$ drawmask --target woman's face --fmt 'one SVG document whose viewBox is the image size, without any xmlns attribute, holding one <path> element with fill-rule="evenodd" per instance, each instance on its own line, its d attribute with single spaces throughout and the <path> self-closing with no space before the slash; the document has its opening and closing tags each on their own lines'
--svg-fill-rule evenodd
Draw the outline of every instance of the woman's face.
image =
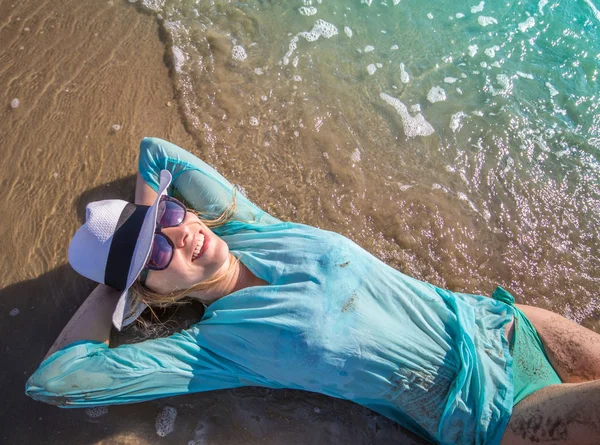
<svg viewBox="0 0 600 445">
<path fill-rule="evenodd" d="M 167 269 L 159 271 L 150 270 L 146 280 L 146 286 L 156 292 L 165 294 L 177 290 L 188 289 L 200 282 L 213 278 L 218 272 L 222 273 L 227 270 L 229 261 L 229 250 L 227 244 L 217 236 L 193 213 L 187 212 L 184 222 L 179 226 L 175 227 L 163 228 L 161 232 L 172 241 L 174 247 L 173 258 Z"/>
</svg>

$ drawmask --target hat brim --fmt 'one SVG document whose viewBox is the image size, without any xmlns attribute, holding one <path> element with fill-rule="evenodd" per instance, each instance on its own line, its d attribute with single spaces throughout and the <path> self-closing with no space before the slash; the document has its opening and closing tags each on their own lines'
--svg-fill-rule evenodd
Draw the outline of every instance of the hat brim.
<svg viewBox="0 0 600 445">
<path fill-rule="evenodd" d="M 156 200 L 146 213 L 136 244 L 127 279 L 127 285 L 120 297 L 113 314 L 112 320 L 113 324 L 117 330 L 121 331 L 122 328 L 135 321 L 146 308 L 148 306 L 138 300 L 134 301 L 129 294 L 128 290 L 138 277 L 146 264 L 152 248 L 158 210 L 158 206 L 161 196 L 166 195 L 167 191 L 172 179 L 170 172 L 166 170 L 162 170 L 160 174 L 160 183 Z"/>
</svg>

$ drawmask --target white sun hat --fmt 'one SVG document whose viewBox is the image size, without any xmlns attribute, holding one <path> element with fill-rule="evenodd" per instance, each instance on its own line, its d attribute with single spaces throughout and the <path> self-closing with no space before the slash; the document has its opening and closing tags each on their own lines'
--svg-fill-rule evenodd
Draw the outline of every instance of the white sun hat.
<svg viewBox="0 0 600 445">
<path fill-rule="evenodd" d="M 152 248 L 160 198 L 165 195 L 172 178 L 167 169 L 160 172 L 160 184 L 156 200 L 151 207 L 133 204 L 122 200 L 107 200 L 92 202 L 86 206 L 86 222 L 75 234 L 69 246 L 68 257 L 70 265 L 80 274 L 94 281 L 108 285 L 122 292 L 112 317 L 113 324 L 119 331 L 137 318 L 147 306 L 137 300 L 133 302 L 127 291 L 140 274 L 146 264 Z"/>
</svg>

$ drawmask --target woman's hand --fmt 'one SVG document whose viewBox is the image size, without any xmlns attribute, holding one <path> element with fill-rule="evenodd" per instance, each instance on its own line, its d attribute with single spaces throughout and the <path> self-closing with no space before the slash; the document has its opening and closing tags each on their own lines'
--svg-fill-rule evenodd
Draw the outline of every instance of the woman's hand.
<svg viewBox="0 0 600 445">
<path fill-rule="evenodd" d="M 84 340 L 89 340 L 102 342 L 108 345 L 112 323 L 112 315 L 121 293 L 106 285 L 99 284 L 92 292 L 80 307 L 67 324 L 44 358 L 44 360 L 58 350 L 74 342 Z"/>
</svg>

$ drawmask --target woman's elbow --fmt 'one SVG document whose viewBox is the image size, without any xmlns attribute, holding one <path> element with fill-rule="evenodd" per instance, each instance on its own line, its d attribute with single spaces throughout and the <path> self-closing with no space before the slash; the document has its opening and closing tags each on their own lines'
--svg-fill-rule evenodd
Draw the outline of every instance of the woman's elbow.
<svg viewBox="0 0 600 445">
<path fill-rule="evenodd" d="M 50 382 L 36 379 L 34 379 L 35 375 L 34 374 L 27 382 L 25 386 L 25 394 L 29 397 L 37 401 L 60 407 L 69 407 L 75 405 L 73 395 L 65 392 L 64 385 L 57 385 Z"/>
<path fill-rule="evenodd" d="M 45 376 L 34 373 L 27 382 L 25 386 L 25 394 L 35 400 L 63 408 L 69 408 L 94 405 L 93 397 L 75 382 L 75 380 L 68 377 L 59 379 L 55 378 L 45 378 Z"/>
</svg>

